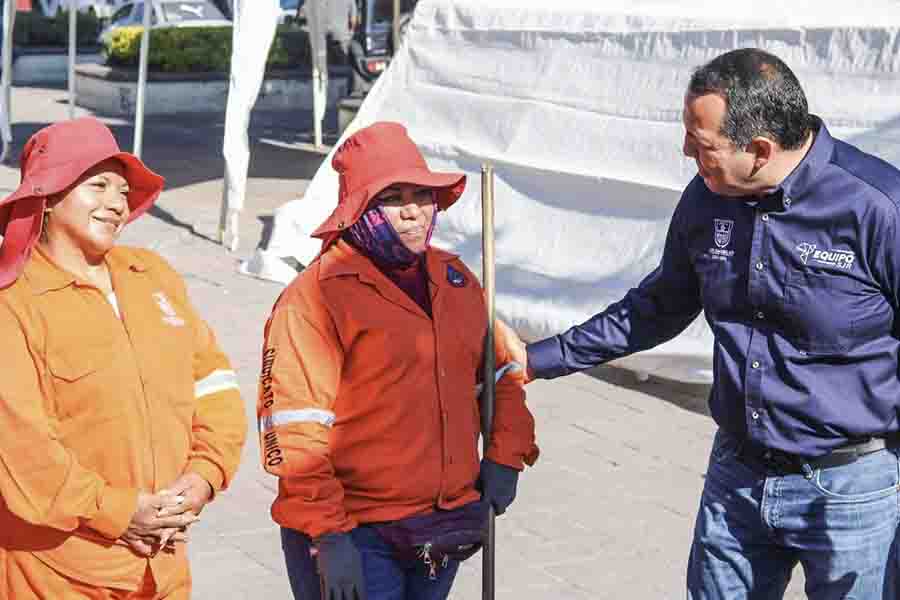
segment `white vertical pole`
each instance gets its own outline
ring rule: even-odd
[[[313,0],[305,4],[312,59],[312,76],[314,143],[317,148],[321,148],[323,144],[323,121],[327,107],[328,75],[326,35],[326,24],[324,19],[323,6],[319,0]]]
[[[137,86],[134,143],[133,153],[139,158],[141,157],[143,139],[146,86],[150,37],[151,17],[153,6],[153,0],[144,0],[143,27],[139,60],[139,74]]]
[[[69,0],[69,37],[68,60],[68,89],[69,111],[69,119],[75,119],[76,102],[75,81],[75,71],[77,48],[77,22],[78,4],[77,0]],[[15,0],[10,1],[15,2]]]
[[[0,77],[0,86],[2,86],[2,105],[1,109],[5,114],[1,116],[4,120],[1,134],[3,138],[2,151],[0,153],[0,161],[5,160],[12,143],[11,128],[12,116],[11,93],[13,61],[12,55],[14,26],[16,6],[15,0],[6,0],[3,5],[3,12],[2,16],[3,22],[2,63],[2,77]]]

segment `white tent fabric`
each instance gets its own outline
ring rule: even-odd
[[[681,101],[693,68],[732,48],[763,47],[784,59],[801,79],[814,113],[822,116],[834,134],[897,164],[900,158],[900,3],[889,0],[861,0],[851,4],[806,0],[770,4],[762,11],[755,3],[725,3],[714,0],[557,0],[547,3],[524,3],[519,0],[424,0],[418,4],[403,47],[365,101],[349,132],[380,119],[404,122],[433,169],[465,171],[469,176],[469,187],[459,204],[439,218],[434,242],[461,255],[469,266],[480,269],[479,169],[483,161],[493,162],[496,172],[497,312],[529,339],[553,334],[585,319],[617,300],[657,265],[672,212],[682,189],[697,171],[693,162],[682,157]],[[307,236],[335,206],[338,182],[328,159],[322,164],[303,197],[278,209],[269,245],[243,267],[249,273],[286,282],[295,274],[279,257],[291,256],[305,264],[318,252],[318,243]],[[629,368],[688,381],[708,381],[711,376],[711,333],[702,317],[674,341],[623,361]]]
[[[250,113],[259,93],[264,76],[266,60],[275,34],[281,10],[278,0],[234,0],[233,43],[229,91],[226,112],[223,152],[226,164],[224,193],[220,234],[229,236],[221,241],[234,250],[238,243],[237,215],[243,209],[250,153],[248,135]]]

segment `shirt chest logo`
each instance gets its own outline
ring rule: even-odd
[[[173,306],[167,297],[163,292],[156,292],[152,294],[152,296],[156,302],[163,316],[162,317],[163,322],[171,326],[177,327],[181,327],[185,325],[185,321],[180,317],[178,315]]]
[[[827,266],[837,268],[843,270],[850,270],[855,262],[855,257],[854,253],[848,250],[838,250],[832,249],[828,250],[818,249],[816,244],[804,242],[799,244],[796,248],[803,264],[807,265],[810,261]]]
[[[735,251],[727,248],[731,243],[734,226],[734,221],[729,219],[719,219],[713,219],[713,230],[715,247],[710,247],[707,251],[702,254],[702,258],[709,260],[723,261],[727,261],[734,256]]]
[[[714,219],[714,243],[720,248],[724,249],[730,244],[734,225],[734,220],[718,219]]]

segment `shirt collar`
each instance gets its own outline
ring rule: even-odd
[[[781,194],[781,202],[784,209],[788,211],[794,202],[802,200],[819,179],[822,171],[830,162],[833,154],[835,143],[827,128],[820,118],[814,115],[810,115],[814,122],[813,129],[815,138],[806,155],[799,164],[781,183],[776,191]]]
[[[63,289],[71,285],[84,285],[72,274],[55,263],[40,247],[36,246],[33,251],[23,273],[35,295],[41,295],[48,292]],[[134,272],[143,272],[147,270],[146,264],[133,252],[124,247],[115,247],[107,253],[105,259],[111,273],[123,270]]]

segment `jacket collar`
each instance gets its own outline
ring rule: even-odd
[[[339,240],[320,256],[320,265],[319,280],[325,280],[344,275],[356,275],[371,280],[375,274],[383,276],[373,263],[344,240]],[[432,283],[439,283],[432,275],[434,271],[433,268],[439,268],[443,264],[457,259],[459,256],[432,246],[426,251],[426,263]]]
[[[785,209],[789,209],[794,201],[801,200],[820,179],[820,175],[825,167],[831,162],[835,146],[835,142],[825,125],[818,116],[811,115],[815,123],[814,132],[815,138],[806,155],[800,163],[781,183],[778,187],[782,194],[782,200]]]
[[[342,239],[332,245],[320,258],[319,280],[322,281],[342,276],[356,276],[361,282],[374,286],[384,298],[413,312],[427,318],[423,310],[411,298],[389,279],[367,258]],[[458,258],[457,255],[430,246],[426,252],[426,267],[430,285],[433,311],[441,289],[447,285],[445,273],[447,269],[446,264]]]
[[[71,285],[90,285],[80,281],[72,274],[58,265],[38,246],[34,250],[29,261],[24,270],[23,275],[27,280],[34,294],[41,295],[51,291],[63,289]],[[121,271],[142,272],[147,271],[147,266],[136,254],[126,247],[117,247],[110,250],[105,258],[111,274]]]

